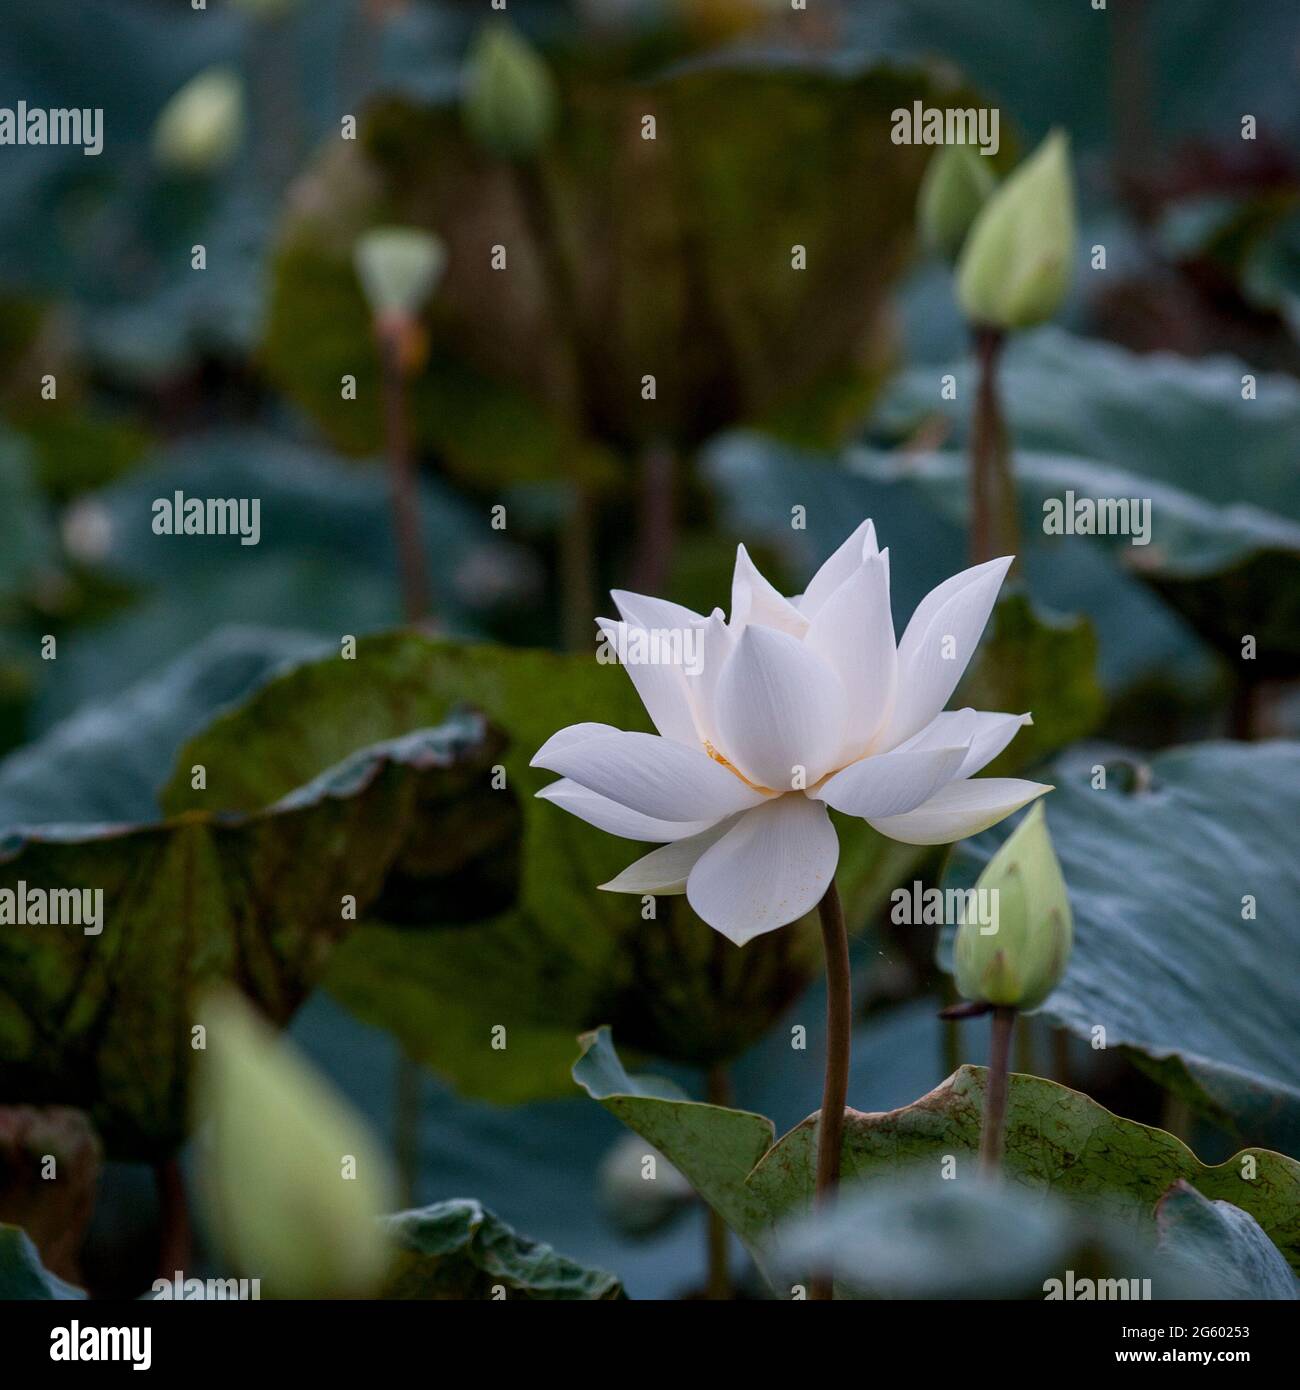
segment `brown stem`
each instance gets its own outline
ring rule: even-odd
[[[842,908],[833,879],[818,907],[826,959],[827,1011],[826,1069],[823,1099],[819,1118],[815,1196],[815,1205],[824,1210],[832,1204],[839,1180],[850,1055],[851,1019],[851,988],[848,944]],[[812,1282],[810,1297],[814,1300],[829,1300],[833,1297],[831,1277],[820,1275]]]
[[[421,1067],[399,1045],[395,1086],[394,1144],[399,1187],[404,1207],[414,1206],[420,1159],[419,1134]]]
[[[981,1169],[987,1173],[997,1173],[1000,1169],[1004,1145],[1010,1047],[1018,1010],[1011,1006],[996,1006],[992,1014],[992,1049],[987,1077],[980,1151]]]
[[[1122,199],[1141,227],[1149,227],[1160,207],[1151,185],[1153,137],[1150,115],[1150,58],[1145,0],[1128,0],[1115,8],[1109,27],[1110,105],[1112,125],[1111,146],[1114,183]]]
[[[1007,433],[1003,418],[998,385],[998,371],[1005,336],[1001,329],[984,326],[975,328],[973,336],[978,372],[977,391],[970,438],[971,468],[970,544],[972,565],[1005,555],[1018,553],[1018,518]]]
[[[158,1260],[159,1276],[170,1281],[177,1271],[186,1271],[191,1265],[192,1240],[187,1201],[183,1177],[178,1161],[174,1157],[157,1162],[153,1167],[160,1211],[160,1243]]]
[[[1232,694],[1229,718],[1231,736],[1242,741],[1255,741],[1265,736],[1263,713],[1264,709],[1263,688],[1261,682],[1238,675]]]
[[[633,567],[634,583],[638,592],[657,595],[663,591],[671,562],[674,539],[674,454],[666,442],[659,440],[644,447],[640,461],[640,502],[638,513],[637,551]]]
[[[953,1075],[961,1064],[961,1033],[960,1018],[952,1015],[948,1010],[959,1005],[959,998],[955,986],[950,977],[945,976],[943,988],[944,999],[948,1007],[941,1012],[942,1026],[941,1061],[943,1078]]]
[[[708,1298],[717,1301],[730,1301],[733,1297],[729,1265],[729,1235],[727,1226],[714,1208],[708,1207]],[[732,1103],[732,1091],[730,1075],[725,1064],[718,1063],[709,1068],[707,1076],[707,1099],[712,1106],[729,1107]]]
[[[422,537],[418,480],[411,447],[405,369],[402,359],[405,323],[390,322],[377,326],[383,395],[385,439],[388,459],[393,524],[399,563],[404,619],[410,625],[420,624],[430,615],[429,582]]]
[[[601,366],[589,349],[579,316],[578,286],[563,247],[559,216],[539,162],[525,159],[510,164],[513,186],[546,289],[558,352],[545,354],[542,365],[549,368],[549,385],[555,399],[578,435],[592,433],[594,416],[590,392]],[[594,501],[589,483],[575,473],[571,478],[572,504],[560,538],[562,629],[565,648],[580,652],[592,642],[595,598]]]
[[[396,320],[376,325],[383,391],[384,417],[394,535],[397,548],[404,620],[411,626],[424,624],[430,615],[430,588],[422,535],[418,481],[411,445],[403,345],[410,324]],[[412,1205],[419,1164],[419,1068],[402,1050],[398,1054],[394,1097],[395,1147],[399,1180],[406,1205]]]

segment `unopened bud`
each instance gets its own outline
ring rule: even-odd
[[[157,118],[153,133],[153,149],[157,162],[166,169],[194,173],[206,173],[226,164],[236,152],[243,138],[244,124],[244,94],[241,80],[233,69],[220,66],[207,69],[195,76],[171,97]]]
[[[354,252],[356,271],[372,313],[379,319],[409,319],[416,314],[432,292],[445,266],[445,250],[439,238],[423,229],[405,227],[378,227],[358,237]]]
[[[918,223],[925,243],[950,262],[957,259],[971,225],[998,183],[990,162],[972,146],[955,144],[942,147],[931,159],[926,169],[918,199]]]
[[[996,853],[977,880],[976,889],[996,892],[995,931],[975,920],[963,921],[957,930],[954,952],[954,970],[957,989],[968,1000],[1028,1010],[1039,1007],[1063,977],[1072,945],[1072,918],[1064,879],[1051,842],[1043,807],[1039,802]]]
[[[464,82],[463,115],[468,130],[478,141],[495,154],[505,158],[526,158],[536,153],[554,128],[558,104],[553,77],[541,57],[511,25],[496,21],[481,29],[468,59]]]
[[[259,1278],[271,1296],[292,1298],[361,1297],[376,1291],[391,1255],[378,1218],[392,1207],[393,1184],[387,1158],[362,1118],[235,993],[223,993],[206,999],[198,1016],[206,1027],[207,1047],[198,1056],[197,1120],[207,1129],[200,1188],[210,1225],[227,1259],[240,1271]]]
[[[1004,329],[1023,328],[1044,322],[1057,312],[1069,288],[1075,244],[1075,214],[1067,137],[1056,131],[986,200],[964,243],[957,270],[957,298],[969,322]]]

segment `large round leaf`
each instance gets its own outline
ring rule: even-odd
[[[381,461],[347,462],[265,430],[219,430],[155,452],[138,471],[86,499],[82,506],[102,538],[103,553],[93,562],[96,576],[132,589],[135,599],[126,610],[60,644],[57,674],[48,671],[38,711],[42,723],[67,716],[84,703],[99,701],[233,620],[310,632],[331,639],[388,626],[401,619],[388,477]],[[426,478],[420,489],[420,523],[435,614],[449,631],[473,631],[497,603],[520,594],[532,576],[532,561],[444,484]],[[243,544],[239,535],[159,534],[154,529],[157,501],[172,503],[178,493],[185,499],[258,499],[257,544]]]
[[[1096,1280],[1119,1280],[1120,1297],[1153,1296],[1159,1298],[1211,1296],[1218,1291],[1208,1278],[1158,1259],[1151,1247],[1045,1189],[1028,1202],[1023,1188],[1009,1184],[944,1180],[932,1167],[885,1176],[843,1189],[833,1207],[794,1218],[777,1233],[772,1261],[790,1287],[805,1287],[810,1273],[823,1271],[834,1278],[838,1296],[921,1299],[1035,1299],[1061,1297],[1052,1287],[1064,1274],[1081,1298],[1098,1287]],[[1290,1270],[1261,1231],[1259,1235],[1290,1280]]]
[[[1153,1237],[1156,1202],[1181,1177],[1207,1197],[1229,1201],[1251,1214],[1296,1269],[1300,1267],[1300,1162],[1266,1150],[1246,1150],[1218,1166],[1206,1166],[1175,1136],[1113,1115],[1087,1096],[1041,1078],[1013,1074],[1009,1088],[1004,1175],[1027,1190],[1024,1200],[1047,1188],[1075,1207]],[[677,1166],[763,1263],[778,1224],[811,1208],[814,1188],[817,1114],[809,1117],[773,1145],[771,1122],[759,1115],[688,1101],[671,1087],[628,1076],[613,1048],[607,1028],[584,1036],[573,1079]],[[946,1158],[956,1157],[956,1181],[978,1181],[978,1155],[986,1071],[965,1065],[935,1090],[899,1110],[875,1114],[846,1110],[841,1176],[846,1185],[928,1165],[935,1173]]]
[[[467,135],[456,102],[384,101],[368,111],[357,146],[332,149],[303,179],[277,249],[265,355],[275,377],[348,449],[372,448],[380,431],[377,365],[351,259],[355,236],[378,218],[426,227],[447,242],[448,268],[430,312],[432,351],[412,387],[416,434],[475,483],[612,475],[606,448],[666,437],[688,445],[737,420],[766,420],[803,436],[839,437],[855,422],[880,377],[884,358],[885,297],[910,252],[916,192],[930,151],[890,141],[891,111],[914,101],[961,105],[971,95],[926,66],[869,67],[808,61],[769,65],[716,57],[672,68],[629,89],[575,51],[556,59],[560,124],[540,158],[521,167],[493,159]],[[343,374],[357,377],[356,400],[339,400]],[[645,114],[657,121],[654,140],[641,135]],[[642,396],[647,373],[657,381],[653,401]]]
[[[1124,1048],[1141,1065],[1241,1137],[1300,1153],[1300,1075],[1295,1044],[1295,980],[1300,969],[1300,931],[1293,908],[1300,893],[1300,743],[1210,743],[1162,753],[1148,762],[1107,759],[1105,787],[1094,787],[1102,758],[1070,757],[1045,775],[1058,788],[1045,803],[1053,840],[1068,885],[1075,922],[1074,949],[1065,978],[1042,1009],[1049,1018],[1096,1045]],[[1003,828],[962,844],[953,859],[956,881],[971,882],[1006,833]]]
[[[378,896],[418,825],[427,829],[431,801],[452,782],[462,795],[494,755],[479,720],[464,718],[439,729],[425,729],[357,752],[264,809],[221,817],[199,809],[146,824],[13,826],[0,834],[0,1070],[4,1100],[73,1104],[87,1110],[114,1155],[155,1155],[175,1145],[185,1132],[185,1095],[192,1057],[192,1004],[199,991],[221,980],[237,982],[274,1020],[285,1021],[318,977],[330,950],[356,917],[344,909],[349,897],[361,913]],[[50,924],[54,894],[66,894],[65,924]],[[66,924],[75,903],[76,925]]]
[[[1285,517],[1300,520],[1300,476],[1294,465],[1300,445],[1300,384],[1286,375],[1255,373],[1246,363],[1225,357],[1196,361],[1168,354],[1139,355],[1108,343],[1082,339],[1051,326],[1012,340],[999,378],[1008,427],[1018,449],[1092,459],[1161,482],[1225,507],[1246,500]],[[898,435],[909,431],[924,417],[942,415],[951,444],[967,443],[975,378],[973,358],[944,365],[911,368],[897,379],[881,409],[880,427]],[[957,384],[956,400],[942,399],[939,385],[944,374],[952,374]],[[1254,398],[1246,394],[1245,375],[1253,378]]]
[[[455,1300],[496,1297],[499,1289],[507,1299],[607,1301],[623,1297],[621,1285],[613,1275],[584,1267],[563,1256],[548,1245],[524,1238],[475,1200],[453,1199],[420,1209],[400,1213],[384,1220],[385,1230],[399,1251],[381,1297],[393,1299]]]
[[[1253,1217],[1228,1201],[1207,1199],[1184,1180],[1177,1181],[1159,1202],[1156,1212],[1161,1248],[1189,1265],[1211,1273],[1227,1297],[1247,1299],[1263,1298],[1293,1301],[1300,1297],[1300,1285],[1290,1267]]]
[[[1200,362],[1164,355],[1143,356],[1047,328],[1011,343],[999,382],[1015,449],[1026,544],[1043,545],[1043,496],[1148,499],[1153,528],[1149,545],[1129,547],[1125,536],[1117,540],[1133,572],[1145,579],[1230,658],[1240,658],[1243,635],[1254,635],[1259,649],[1253,670],[1262,676],[1290,676],[1300,672],[1300,524],[1300,473],[1294,465],[1300,446],[1300,387],[1288,376],[1258,373],[1244,363],[1223,358]],[[976,365],[966,359],[946,365],[910,368],[893,386],[880,423],[886,432],[905,436],[926,418],[941,417],[949,444],[967,444]],[[950,375],[956,383],[956,400],[944,400],[939,384]],[[943,469],[964,477],[964,452]],[[950,493],[960,507],[965,488]]]

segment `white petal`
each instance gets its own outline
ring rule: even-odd
[[[1006,748],[1020,729],[1033,723],[1032,715],[1028,712],[1020,715],[988,712],[976,712],[976,726],[967,758],[958,774],[959,778],[968,778],[980,771]]]
[[[729,831],[703,854],[690,873],[687,884],[688,902],[703,920],[737,945],[798,919],[817,905],[832,879],[838,859],[838,841],[824,806],[799,794],[788,794],[742,815]]]
[[[979,717],[973,708],[965,707],[959,710],[941,712],[924,728],[899,745],[896,752],[962,745],[966,746],[970,744],[977,730]]]
[[[544,767],[548,764],[543,760],[555,753],[579,745],[593,737],[606,734],[622,732],[613,726],[596,722],[580,722],[557,731],[542,746],[534,756],[531,765]]]
[[[950,843],[981,832],[1053,788],[1047,785],[1008,777],[953,781],[928,801],[911,812],[893,817],[869,820],[872,827],[885,836],[905,843],[925,845]]]
[[[974,652],[1013,557],[1002,557],[962,572],[939,585],[918,605],[898,646],[897,692],[891,721],[880,743],[881,749],[893,748],[926,726],[945,706]],[[952,655],[944,654],[951,645]]]
[[[1020,728],[1033,723],[1030,713],[1018,715],[978,711],[967,707],[960,710],[941,713],[924,729],[899,746],[898,751],[969,744],[969,752],[957,774],[962,779],[974,776],[1006,748]]]
[[[853,574],[828,597],[814,616],[804,641],[805,647],[825,659],[839,674],[848,702],[842,761],[862,756],[891,706],[894,695],[896,656],[886,559],[876,554],[860,564]]]
[[[671,822],[646,816],[585,788],[567,778],[563,778],[538,791],[537,797],[554,803],[584,821],[608,833],[632,840],[661,843],[697,835],[710,827],[707,821]]]
[[[702,751],[654,735],[615,730],[552,749],[553,739],[534,758],[531,765],[544,767],[626,807],[655,819],[680,822],[695,820],[711,822],[757,803],[763,797]]]
[[[751,625],[743,629],[719,679],[714,712],[722,753],[751,781],[774,790],[786,790],[793,786],[797,768],[803,768],[803,785],[810,786],[827,772],[842,744],[847,702],[842,684],[832,667],[795,638],[771,628]]]
[[[671,894],[685,894],[688,876],[700,857],[735,824],[735,818],[728,818],[699,834],[663,846],[636,860],[613,879],[599,886],[605,891],[634,893]]]
[[[697,747],[699,743],[682,665],[691,645],[698,642],[698,627],[692,624],[685,629],[656,626],[652,628],[601,618],[596,622],[615,652],[627,659],[622,661],[656,729],[665,737]]]
[[[633,625],[648,628],[682,628],[704,621],[704,616],[671,601],[621,590],[612,590],[611,594],[623,619]]]
[[[781,595],[756,567],[742,543],[738,548],[733,578],[730,626],[736,632],[751,624],[773,628],[799,638],[807,629],[808,621],[788,599]]]
[[[943,581],[927,594],[916,607],[900,648],[912,636],[920,637],[932,619],[952,598],[973,585],[983,584],[992,576],[996,576],[995,591],[1015,557],[1005,556],[965,569]]]
[[[699,670],[686,670],[686,684],[697,730],[701,740],[719,746],[715,714],[716,691],[721,673],[734,647],[735,637],[718,608],[702,625]]]
[[[877,553],[877,543],[873,522],[869,519],[860,524],[854,531],[822,565],[807,586],[797,605],[801,613],[810,620],[815,617],[827,599],[858,570],[864,559]]]
[[[813,794],[837,810],[866,819],[897,816],[912,811],[926,802],[957,775],[968,751],[968,744],[953,747],[898,751],[864,758],[838,772]]]

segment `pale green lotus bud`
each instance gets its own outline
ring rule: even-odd
[[[356,271],[372,313],[381,318],[395,317],[410,318],[416,314],[432,292],[442,274],[446,258],[443,242],[432,233],[412,227],[378,227],[358,237],[354,252]]]
[[[552,131],[556,120],[558,104],[554,81],[542,58],[510,24],[496,21],[482,28],[469,55],[464,79],[463,118],[472,136],[495,154],[507,158],[525,158],[535,154]]]
[[[967,237],[957,267],[957,298],[969,322],[1005,329],[1025,328],[1048,320],[1059,308],[1069,287],[1075,246],[1075,213],[1067,136],[1054,131],[1031,157],[1021,164],[985,203]]]
[[[972,223],[998,182],[988,160],[974,146],[954,144],[941,147],[927,165],[918,198],[918,224],[925,243],[949,261],[956,261]]]
[[[388,1160],[364,1121],[293,1048],[264,1023],[238,995],[225,993],[206,998],[195,1020],[205,1028],[205,1049],[198,1051],[197,1117],[202,1144],[199,1191],[210,1227],[224,1255],[241,1276],[260,1279],[266,1295],[291,1298],[360,1297],[372,1293],[383,1279],[391,1253],[378,1218],[392,1208],[394,1187]]]
[[[1072,918],[1064,879],[1052,845],[1041,801],[994,855],[977,881],[976,890],[991,890],[982,900],[992,906],[987,913],[974,913],[958,927],[954,949],[954,971],[958,991],[968,1000],[1032,1010],[1042,1003],[1061,980],[1068,962],[1072,941]]]
[[[195,76],[170,98],[158,117],[153,130],[153,147],[155,158],[164,168],[191,173],[205,173],[224,165],[233,157],[243,138],[245,104],[243,86],[238,74],[229,67],[219,66],[207,69]]]

